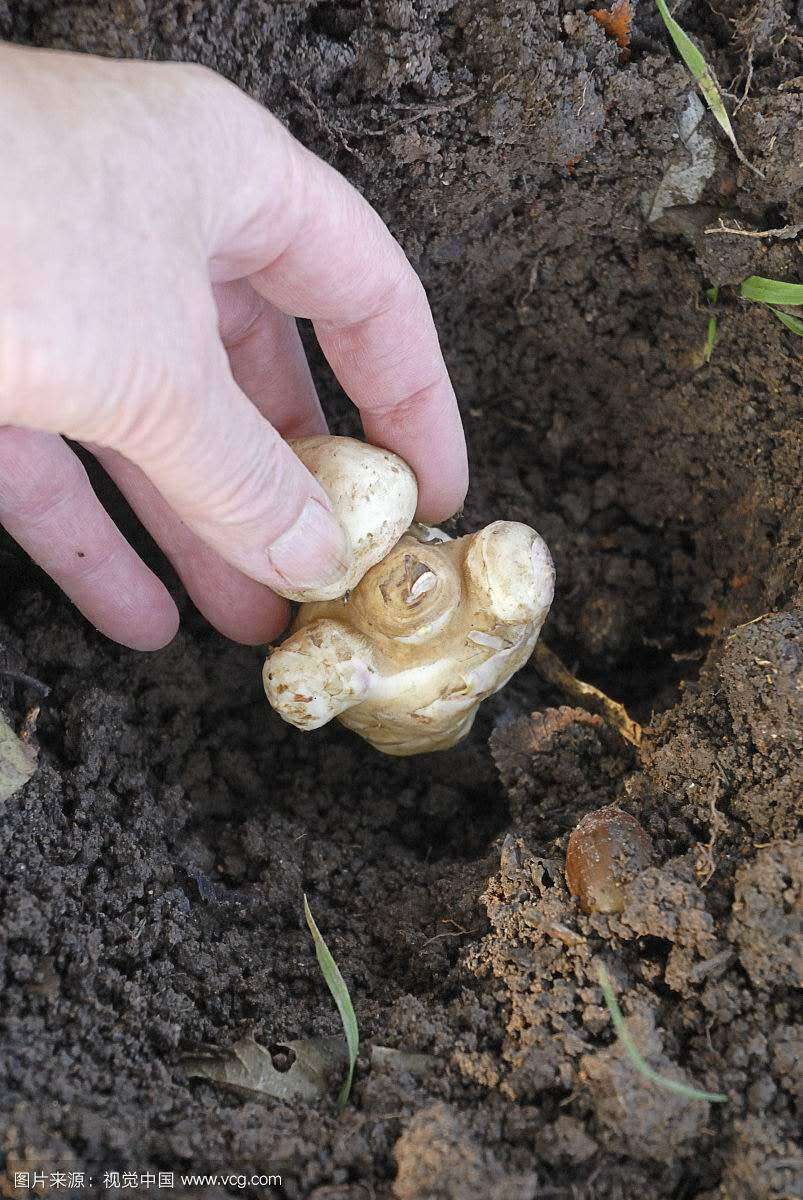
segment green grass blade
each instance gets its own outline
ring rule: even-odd
[[[697,84],[709,108],[730,142],[739,160],[763,178],[760,171],[749,162],[739,147],[715,77],[699,49],[670,14],[665,0],[656,0],[656,4],[666,27],[684,63]]]
[[[702,1091],[661,1075],[649,1067],[637,1047],[628,1029],[614,992],[607,970],[600,964],[598,968],[598,979],[617,1034],[636,1070],[657,1086],[691,1100],[718,1103],[727,1102],[728,1098],[726,1094]]]
[[[767,305],[769,309],[786,328],[803,338],[803,320],[773,307],[772,305]]]
[[[343,1026],[347,1044],[349,1061],[348,1071],[338,1095],[338,1109],[342,1110],[348,1101],[359,1047],[359,1036],[357,1022],[349,992],[341,973],[319,930],[311,913],[305,894],[303,900],[305,918],[314,942],[317,960],[325,980],[338,1009]]]
[[[706,342],[703,353],[703,362],[710,363],[716,343],[717,331],[717,317],[711,316],[708,321]]]
[[[803,305],[803,285],[781,281],[759,276],[751,276],[743,281],[740,287],[740,294],[747,300],[762,302],[768,304],[795,305]]]
[[[718,324],[716,315],[709,316],[707,327],[707,335],[705,345],[703,351],[703,363],[710,363],[714,350],[716,342]],[[710,304],[714,304],[718,301],[720,289],[718,285],[709,286],[705,291],[706,298]]]

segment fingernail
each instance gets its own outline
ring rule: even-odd
[[[317,500],[309,499],[296,520],[268,549],[269,561],[284,585],[275,589],[292,599],[300,598],[297,593],[318,588],[330,587],[346,574],[349,555],[345,531],[336,519]]]

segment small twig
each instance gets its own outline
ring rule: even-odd
[[[761,230],[745,230],[737,226],[726,226],[720,218],[720,225],[704,229],[704,234],[713,234],[737,236],[756,239],[775,237],[781,239],[793,239],[803,230],[803,222],[782,227],[760,231]]]
[[[34,677],[23,672],[14,670],[7,668],[0,668],[0,676],[3,676],[23,685],[30,687],[38,691],[43,698],[47,697],[51,691],[50,687]]]
[[[434,936],[428,939],[423,943],[419,952],[431,944],[438,940],[447,939],[460,938],[464,936],[469,936],[479,932],[479,927],[471,930],[466,930],[458,932],[445,932]]]
[[[457,922],[450,918],[443,919],[441,923],[454,925],[455,929],[453,931],[449,931],[437,934],[427,939],[421,946],[421,950],[432,943],[437,940],[467,936],[480,932],[480,926],[473,929],[466,929]]]

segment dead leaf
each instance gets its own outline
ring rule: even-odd
[[[0,716],[0,803],[16,793],[34,774],[37,764],[37,751],[30,741],[22,741]]]
[[[266,1047],[249,1038],[242,1039],[229,1048],[207,1047],[181,1056],[180,1063],[187,1076],[205,1079],[243,1095],[271,1097],[280,1100],[318,1101],[331,1093],[347,1062],[346,1044],[341,1037],[283,1042]],[[406,1071],[415,1076],[426,1075],[438,1061],[435,1056],[377,1045],[370,1047],[370,1066],[390,1071]]]
[[[610,11],[602,9],[591,10],[590,14],[601,26],[608,37],[616,41],[621,50],[629,50],[631,30],[633,15],[630,0],[616,0]]]
[[[331,1092],[333,1083],[341,1074],[347,1062],[346,1047],[342,1037],[290,1041],[266,1048],[250,1037],[239,1040],[230,1048],[209,1047],[181,1057],[181,1065],[188,1076],[206,1079],[238,1092],[284,1100],[300,1099],[309,1102],[319,1100]]]

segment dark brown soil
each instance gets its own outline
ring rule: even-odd
[[[435,757],[387,762],[339,729],[303,736],[272,719],[259,686],[260,654],[224,643],[188,607],[178,640],[158,656],[135,655],[102,641],[6,541],[1,548],[0,666],[32,673],[53,688],[41,713],[42,767],[1,818],[0,1195],[20,1169],[235,1171],[283,1175],[282,1196],[323,1200],[732,1199],[801,1198],[803,871],[801,820],[801,343],[765,310],[741,302],[733,285],[750,273],[801,280],[801,240],[706,235],[719,217],[761,230],[803,221],[803,14],[796,0],[680,2],[674,13],[703,47],[724,85],[750,92],[734,120],[738,138],[764,179],[739,164],[706,117],[717,164],[700,197],[650,226],[644,215],[669,163],[682,152],[675,125],[691,90],[650,0],[637,0],[629,60],[574,0],[378,0],[365,2],[117,0],[114,4],[0,0],[0,37],[109,54],[202,60],[271,105],[304,140],[346,173],[386,217],[428,285],[466,418],[474,469],[465,527],[504,517],[532,522],[552,546],[560,585],[545,640],[649,725],[640,753],[576,709],[527,717],[565,704],[530,668],[490,704],[466,746]],[[251,1103],[181,1073],[180,1052],[252,1033],[266,1043],[339,1031],[302,919],[303,890],[348,980],[365,1040],[436,1056],[437,1068],[421,1078],[360,1062],[351,1107]],[[654,864],[629,884],[623,913],[583,916],[562,878],[566,835],[584,812],[613,802],[639,818],[653,840]],[[636,1076],[614,1039],[596,975],[606,964],[640,1047],[656,1070],[729,1096],[725,1105],[686,1102]],[[0,677],[0,701],[18,721],[36,696],[22,685]],[[708,284],[721,284],[714,358],[704,365]],[[341,430],[354,426],[342,399],[331,400]],[[208,1186],[193,1196],[266,1194]]]

